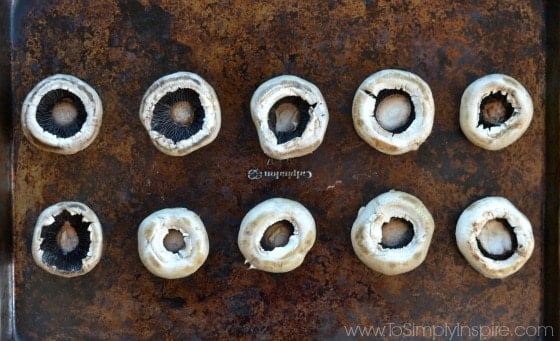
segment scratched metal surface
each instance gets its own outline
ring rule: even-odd
[[[15,2],[12,17],[13,188],[13,246],[15,335],[27,339],[93,338],[123,339],[260,336],[264,337],[345,336],[345,327],[413,323],[417,325],[540,325],[544,319],[544,262],[545,146],[545,9],[542,1],[521,2],[513,0],[457,2],[438,1],[395,4],[373,1],[295,1],[249,2],[239,0],[190,2],[133,0],[105,1],[43,1]],[[366,76],[385,68],[401,68],[418,74],[431,86],[437,110],[432,134],[418,151],[390,157],[373,150],[357,136],[352,126],[351,107],[354,92]],[[437,226],[426,262],[411,273],[390,277],[375,273],[360,262],[351,249],[350,230],[359,208],[377,195],[394,187],[418,196],[432,212]],[[216,142],[183,158],[168,157],[153,147],[137,116],[143,92],[159,77],[180,70],[196,72],[214,86],[222,107],[222,128]],[[279,74],[293,74],[314,82],[325,96],[331,117],[324,142],[312,155],[281,162],[269,160],[260,149],[249,111],[250,97],[259,84]],[[71,73],[92,85],[103,99],[104,115],[101,133],[88,149],[70,157],[35,150],[22,135],[19,119],[23,99],[37,82],[54,73]],[[472,269],[458,251],[454,237],[455,223],[462,210],[476,199],[489,195],[504,195],[520,208],[533,224],[536,246],[533,256],[520,272],[502,281],[486,279]],[[237,233],[242,216],[260,201],[276,196],[298,200],[312,212],[317,224],[317,241],[301,267],[285,275],[248,270],[237,247]],[[463,88],[482,75],[498,72],[508,74],[522,82],[533,97],[535,112],[531,127],[518,142],[499,152],[485,151],[469,143],[460,131],[457,113]],[[30,251],[33,227],[41,210],[60,200],[82,200],[100,217],[104,233],[104,257],[94,270],[81,278],[65,279],[49,275],[34,264]],[[204,266],[192,276],[178,280],[157,279],[142,266],[137,254],[136,230],[143,218],[159,208],[185,206],[200,214],[209,234],[210,254]],[[249,180],[248,171],[309,171],[312,177]]]

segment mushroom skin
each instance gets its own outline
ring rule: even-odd
[[[318,88],[313,84],[301,78],[291,75],[283,75],[271,79],[261,84],[253,94],[250,105],[252,119],[257,131],[261,148],[265,154],[274,159],[281,160],[303,156],[314,152],[322,142],[328,125],[329,115],[326,102]],[[310,105],[309,113],[309,120],[302,134],[283,143],[279,143],[276,134],[269,126],[269,115],[272,108],[277,102],[286,97],[300,97]]]
[[[501,279],[510,276],[519,270],[527,261],[531,257],[534,247],[534,240],[531,223],[526,216],[522,213],[508,200],[502,197],[486,197],[473,203],[463,211],[458,220],[456,227],[456,239],[457,245],[461,253],[473,268],[486,277],[496,279]],[[480,234],[486,223],[495,219],[505,219],[513,229],[517,242],[517,248],[510,257],[504,260],[496,260],[485,256],[480,249],[476,239]]]
[[[178,72],[162,77],[154,82],[148,89],[144,95],[140,106],[139,115],[141,121],[148,133],[152,142],[156,148],[167,155],[176,156],[184,156],[213,142],[219,133],[221,126],[221,111],[218,98],[212,86],[197,74],[190,72]],[[200,102],[204,111],[204,121],[201,129],[193,135],[186,139],[175,142],[161,133],[152,129],[152,124],[153,114],[156,104],[167,94],[175,92],[180,89],[190,89],[196,92],[199,96]]]
[[[60,202],[45,209],[38,218],[33,233],[31,250],[33,258],[37,265],[46,271],[54,275],[69,278],[84,275],[93,269],[99,262],[101,258],[103,249],[103,236],[102,227],[96,214],[88,206],[79,202],[67,201],[65,202]],[[82,268],[78,271],[67,271],[60,269],[46,263],[43,257],[45,251],[41,249],[41,245],[44,239],[41,235],[43,227],[53,224],[55,220],[54,218],[64,211],[68,211],[71,215],[83,215],[82,221],[90,223],[87,230],[90,232],[90,246],[86,257],[82,259]]]
[[[66,155],[74,154],[88,147],[94,141],[98,134],[102,123],[103,109],[101,99],[95,90],[89,85],[78,78],[71,75],[61,74],[56,74],[42,80],[29,92],[24,101],[22,107],[21,124],[24,135],[29,140],[31,144],[40,149],[46,151]],[[37,108],[42,98],[49,92],[58,89],[65,90],[77,96],[83,104],[87,117],[81,128],[76,134],[68,137],[59,137],[41,127],[37,119]],[[57,119],[59,120],[70,119],[70,117]]]
[[[172,279],[182,278],[190,275],[197,271],[205,262],[209,253],[209,241],[204,224],[197,214],[185,208],[167,208],[152,213],[141,222],[138,232],[138,248],[139,256],[144,266],[153,274],[161,278]],[[171,230],[178,230],[184,237],[185,247],[177,252],[168,251],[164,244],[164,239]]]
[[[352,244],[354,251],[360,260],[372,270],[388,275],[394,275],[404,273],[412,270],[419,266],[426,258],[433,233],[435,224],[431,214],[421,201],[413,195],[399,191],[392,190],[378,196],[370,201],[365,207],[360,208],[356,219],[352,226],[351,235]],[[400,218],[410,222],[413,227],[414,234],[411,241],[406,245],[400,248],[387,248],[382,246],[382,229],[384,224],[390,222],[392,218]]]
[[[504,148],[515,142],[523,135],[530,125],[533,115],[533,103],[529,94],[522,84],[510,76],[502,74],[491,74],[480,78],[469,85],[465,90],[462,96],[460,110],[460,126],[467,139],[477,146],[489,150],[499,150]],[[513,114],[504,122],[498,125],[486,128],[480,123],[480,118],[481,104],[484,98],[498,92],[504,94],[514,110]]]
[[[431,90],[428,84],[418,76],[410,72],[394,69],[386,69],[372,74],[363,81],[355,93],[352,109],[353,124],[358,135],[372,147],[383,153],[390,155],[398,155],[415,150],[427,139],[432,130],[434,118],[434,103]],[[397,133],[391,132],[383,127],[374,116],[377,103],[377,97],[382,90],[402,90],[408,94],[412,103],[415,117],[408,127],[404,131]]]
[[[311,213],[301,204],[295,201],[283,198],[272,198],[258,204],[247,213],[241,223],[238,238],[238,247],[245,258],[245,262],[250,264],[250,268],[275,273],[285,273],[295,269],[301,265],[306,255],[314,244],[316,236],[316,225]],[[278,246],[267,252],[262,246],[261,242],[268,228],[281,221],[288,221],[293,225],[294,231],[284,246]]]

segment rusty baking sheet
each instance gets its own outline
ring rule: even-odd
[[[248,2],[239,0],[186,2],[137,0],[101,1],[17,1],[1,3],[1,146],[0,268],[2,337],[6,339],[116,339],[248,337],[277,338],[346,336],[351,326],[464,326],[472,331],[476,326],[553,326],[558,333],[558,152],[559,6],[555,2],[506,0],[461,2],[303,1]],[[357,136],[352,125],[351,106],[355,90],[368,75],[385,68],[398,68],[416,73],[431,86],[437,110],[432,134],[418,151],[399,156],[386,156],[371,148]],[[395,188],[418,196],[432,212],[437,226],[426,261],[411,273],[386,277],[370,270],[353,254],[349,233],[359,208],[382,192]],[[138,118],[139,103],[146,89],[160,76],[182,70],[196,72],[214,86],[222,108],[222,130],[214,143],[185,157],[168,157],[154,148]],[[270,161],[261,150],[249,111],[250,97],[259,84],[279,74],[295,74],[316,84],[325,96],[331,116],[324,143],[311,155],[286,161]],[[104,104],[102,131],[89,149],[67,157],[37,150],[23,137],[19,119],[24,96],[43,78],[56,73],[73,74],[96,88]],[[488,280],[471,268],[456,248],[454,226],[461,211],[476,199],[490,195],[506,196],[527,215],[533,225],[536,247],[533,257],[518,273],[504,280]],[[295,199],[307,206],[317,221],[317,241],[300,268],[285,274],[271,274],[247,269],[236,243],[241,218],[258,202],[277,196]],[[82,201],[95,210],[104,228],[104,255],[99,265],[85,276],[68,280],[47,274],[34,264],[30,251],[32,229],[41,210],[62,200]],[[480,76],[497,72],[511,75],[525,85],[534,100],[535,114],[531,126],[519,141],[505,149],[494,153],[475,147],[461,134],[458,117],[459,103],[464,88]],[[136,232],[140,222],[156,209],[184,206],[198,213],[207,227],[211,253],[201,269],[188,278],[165,281],[150,274],[138,260]],[[313,176],[298,179],[282,177],[248,178],[250,170],[266,171],[305,171]]]

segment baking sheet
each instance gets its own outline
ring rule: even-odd
[[[546,79],[551,77],[546,57],[546,16],[558,6],[536,1],[521,3],[515,1],[451,3],[441,1],[394,3],[367,1],[284,2],[202,1],[191,3],[104,0],[94,2],[52,1],[15,2],[10,8],[11,121],[3,114],[3,158],[8,161],[12,147],[12,186],[3,191],[7,204],[0,213],[6,218],[1,243],[12,246],[2,250],[2,273],[14,282],[2,280],[2,327],[5,336],[29,339],[89,338],[112,339],[248,337],[346,336],[350,327],[363,326],[484,326],[557,326],[555,312],[557,259],[552,251],[559,245],[544,220],[555,204],[553,154],[544,150],[556,126],[547,128],[545,112]],[[372,149],[355,134],[350,110],[355,89],[369,74],[389,67],[415,72],[431,86],[437,111],[432,134],[417,152],[389,157]],[[349,231],[359,208],[389,188],[403,190],[419,197],[432,212],[437,226],[426,262],[410,273],[385,277],[366,268],[353,253]],[[216,89],[222,109],[222,128],[216,142],[186,157],[174,158],[156,151],[137,117],[143,92],[159,77],[180,70],[197,72]],[[293,74],[314,82],[321,90],[329,106],[330,122],[324,142],[312,155],[286,161],[269,160],[262,152],[249,113],[250,96],[259,84],[279,74]],[[92,85],[103,99],[104,117],[100,135],[88,149],[70,157],[38,151],[24,139],[19,122],[21,104],[28,91],[40,80],[54,73],[71,73]],[[533,224],[536,246],[532,259],[518,273],[503,281],[483,278],[469,266],[455,245],[454,233],[457,216],[473,201],[487,195],[504,195],[523,211]],[[277,196],[298,200],[312,212],[317,223],[317,241],[300,268],[284,275],[248,270],[237,247],[237,233],[242,216],[260,201]],[[50,275],[36,267],[29,252],[35,220],[44,208],[63,200],[80,200],[95,210],[103,225],[105,241],[104,258],[92,272],[77,279],[64,279]],[[498,72],[508,74],[522,82],[533,97],[535,112],[531,127],[517,143],[499,152],[489,152],[471,145],[460,131],[457,115],[463,88],[482,75]],[[136,247],[136,230],[143,218],[159,208],[184,206],[200,214],[210,238],[210,255],[203,268],[181,281],[155,278],[140,264]],[[254,169],[265,171],[310,171],[311,178],[265,177],[251,180],[247,175]]]

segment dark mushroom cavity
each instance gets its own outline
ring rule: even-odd
[[[46,93],[40,100],[36,110],[36,119],[41,128],[60,138],[67,138],[72,136],[79,132],[86,121],[87,115],[83,102],[73,93],[69,91],[61,89],[55,89]]]
[[[478,247],[484,256],[496,260],[505,260],[512,256],[517,248],[517,239],[512,226],[504,219],[492,219],[485,224],[476,239]]]
[[[261,240],[261,245],[265,251],[271,251],[277,247],[282,247],[288,244],[290,236],[294,235],[294,227],[292,223],[286,220],[282,220],[273,224],[266,229],[263,236]]]
[[[88,254],[91,243],[90,231],[88,229],[91,222],[85,222],[81,214],[72,215],[66,210],[55,216],[52,224],[43,226],[41,232],[42,241],[39,248],[43,251],[42,261],[49,266],[53,266],[60,270],[70,272],[76,272],[82,270],[82,261]]]
[[[383,248],[395,249],[402,248],[409,244],[412,240],[414,235],[414,231],[413,226],[410,222],[406,220],[401,218],[397,218],[393,217],[390,221],[382,225],[382,240],[380,244]]]
[[[165,248],[169,251],[175,253],[180,253],[178,252],[186,247],[186,246],[183,235],[179,230],[174,229],[170,229],[165,237],[164,236],[163,243]]]
[[[189,138],[202,129],[204,122],[205,113],[201,103],[199,95],[196,91],[187,88],[183,88],[167,94],[160,99],[154,108],[152,122],[152,130],[159,132],[167,138],[176,143]]]
[[[310,119],[310,112],[314,109],[314,105],[310,104],[302,98],[295,96],[290,96],[281,99],[272,106],[268,116],[268,121],[269,127],[274,133],[277,139],[277,144],[282,144],[302,135]]]
[[[489,128],[501,125],[509,119],[514,113],[514,109],[507,99],[507,95],[502,94],[502,92],[496,92],[482,99],[480,106],[479,120],[478,125],[482,125],[485,128]]]
[[[376,97],[376,102],[374,110],[374,117],[382,128],[395,134],[403,132],[411,125],[415,118],[415,110],[410,96],[406,91],[395,89],[385,89],[380,91]]]

